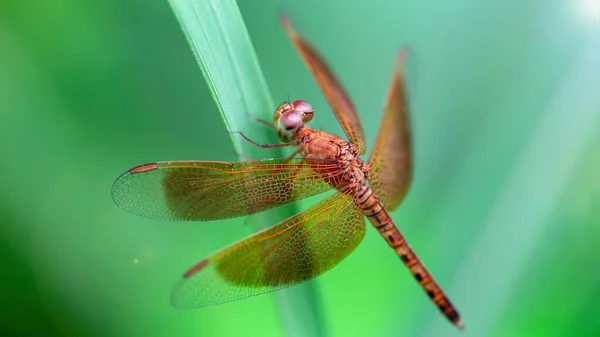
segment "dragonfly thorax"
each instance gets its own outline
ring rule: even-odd
[[[341,149],[338,159],[338,163],[344,172],[343,179],[347,181],[348,185],[357,188],[361,185],[365,184],[368,177],[368,166],[360,157],[359,151],[353,143],[347,142]]]
[[[294,138],[296,131],[306,123],[313,119],[314,115],[312,107],[308,102],[297,100],[292,103],[284,102],[275,110],[273,118],[275,131],[278,137],[282,142],[287,143],[291,142]]]

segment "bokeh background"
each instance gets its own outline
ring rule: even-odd
[[[375,139],[396,50],[405,45],[412,51],[407,66],[415,156],[415,180],[407,200],[393,215],[405,235],[453,300],[466,321],[467,330],[461,333],[444,320],[373,228],[369,228],[364,242],[347,260],[312,283],[321,306],[319,321],[327,336],[600,336],[600,31],[597,0],[462,1],[456,2],[373,1],[240,1],[239,5],[274,100],[301,99],[310,100],[318,113],[312,127],[342,134],[317,87],[282,31],[276,13],[284,10],[330,62],[352,96],[371,144]],[[282,336],[289,332],[272,294],[200,310],[182,311],[170,307],[169,293],[183,271],[209,253],[252,232],[245,219],[205,223],[169,223],[136,217],[115,207],[110,196],[111,183],[122,172],[139,163],[179,159],[233,160],[237,159],[225,127],[178,23],[166,1],[3,0],[0,4],[0,202],[0,336]],[[269,119],[271,110],[253,113]]]

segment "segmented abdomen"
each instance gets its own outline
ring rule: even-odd
[[[363,185],[358,189],[355,201],[357,205],[369,219],[373,225],[395,251],[420,285],[443,314],[458,327],[462,328],[463,324],[460,316],[441,288],[424,266],[398,229],[382,204],[369,186]]]

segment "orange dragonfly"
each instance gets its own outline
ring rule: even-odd
[[[238,162],[188,161],[155,162],[134,167],[120,176],[113,185],[112,196],[117,205],[134,214],[161,220],[205,221],[245,216],[280,206],[334,189],[336,193],[309,209],[246,238],[204,259],[187,271],[172,293],[172,304],[183,309],[218,304],[277,290],[317,277],[337,265],[358,246],[365,234],[365,215],[394,250],[433,302],[446,317],[459,328],[463,327],[462,319],[447,297],[401,234],[388,212],[398,207],[408,191],[412,173],[410,134],[402,67],[405,53],[400,53],[393,75],[383,118],[373,151],[366,163],[359,157],[366,151],[365,137],[360,121],[351,102],[340,83],[315,49],[296,32],[287,17],[282,16],[284,28],[318,83],[350,142],[328,133],[312,129],[305,124],[314,118],[314,112],[310,104],[301,100],[283,103],[274,111],[273,124],[262,121],[273,128],[282,144],[259,145],[240,133],[245,139],[262,148],[292,146],[297,150],[291,158]],[[293,158],[298,153],[302,158]]]

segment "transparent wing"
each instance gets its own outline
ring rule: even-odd
[[[341,172],[335,162],[325,161],[312,163],[319,173],[312,170],[310,165],[300,159],[269,159],[259,161],[237,162],[192,161],[158,162],[134,167],[120,176],[113,184],[112,195],[116,204],[132,213],[151,218],[167,220],[185,220],[194,221],[230,218],[253,214],[327,191],[341,182]]]
[[[348,138],[358,149],[361,154],[364,154],[366,150],[366,142],[364,132],[362,126],[352,103],[348,97],[344,89],[334,74],[329,68],[323,59],[311,45],[300,36],[294,29],[287,16],[283,15],[281,18],[285,30],[315,78],[331,107],[335,115],[345,132]]]
[[[311,279],[327,271],[336,265],[352,252],[364,237],[365,227],[363,215],[353,202],[352,197],[339,192],[304,212],[298,214],[274,226],[259,232],[205,259],[192,268],[185,274],[183,279],[175,288],[172,295],[172,302],[175,307],[190,308],[217,304],[277,290]]]
[[[400,204],[407,192],[411,182],[412,174],[411,142],[407,100],[403,77],[402,65],[406,56],[406,52],[400,52],[397,64],[395,68],[384,114],[373,150],[369,159],[369,164],[371,168],[371,175],[369,180],[374,191],[388,210],[393,210]]]

